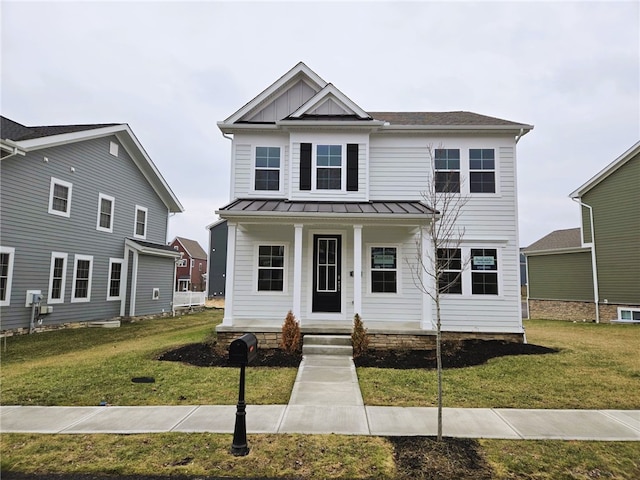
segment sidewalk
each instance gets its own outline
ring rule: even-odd
[[[248,405],[246,419],[247,433],[271,433],[338,434],[399,436],[435,436],[437,432],[437,409],[433,407],[392,407],[364,405],[352,359],[347,356],[305,355],[299,369],[288,405]],[[214,406],[108,406],[62,407],[0,406],[0,432],[85,434],[94,433],[133,434],[137,433],[190,432],[234,433],[236,405]],[[451,437],[474,438],[626,441],[640,441],[640,410],[553,410],[469,408],[443,408],[443,435]]]

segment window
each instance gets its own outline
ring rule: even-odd
[[[460,149],[435,149],[435,192],[460,193]]]
[[[111,233],[113,229],[113,218],[115,198],[100,193],[98,203],[97,230],[103,231]]]
[[[49,205],[48,213],[56,215],[70,217],[70,211],[72,188],[72,184],[68,182],[51,177]]]
[[[284,245],[262,245],[258,247],[258,272],[257,291],[284,291]]]
[[[137,238],[145,239],[147,231],[147,208],[136,205],[135,210],[135,218],[134,233],[134,237]]]
[[[438,279],[438,283],[439,293],[444,294],[462,294],[462,260],[461,249],[454,249],[444,248],[437,250],[437,262],[440,275]]]
[[[202,262],[198,262],[198,268],[199,272],[202,272],[203,268],[203,266]]]
[[[93,257],[84,255],[75,255],[74,272],[72,297],[71,302],[90,302],[91,285]]]
[[[48,299],[48,303],[52,304],[64,302],[64,298],[66,281],[66,268],[68,255],[66,253],[52,252],[51,257],[50,275]]]
[[[498,274],[497,249],[471,249],[470,253],[471,257],[472,294],[487,295],[498,295]]]
[[[371,293],[397,293],[397,275],[398,271],[397,264],[397,247],[371,247]]]
[[[316,158],[316,189],[321,190],[342,190],[342,145],[317,145]]]
[[[124,259],[118,259],[110,258],[109,263],[109,271],[108,284],[107,299],[108,301],[121,299],[121,290],[123,269]]]
[[[15,250],[13,247],[0,247],[0,306],[6,306],[10,305],[11,289],[13,273],[13,269]]]
[[[622,308],[618,307],[618,320],[625,321],[640,321],[640,308]]]
[[[470,193],[495,193],[495,156],[494,149],[469,149],[469,165]]]
[[[178,267],[186,267],[187,265],[187,259],[180,259],[177,264]]]
[[[255,177],[254,186],[255,190],[280,191],[280,147],[256,147],[255,168]]]

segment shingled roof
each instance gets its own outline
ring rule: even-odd
[[[191,258],[206,259],[207,255],[206,253],[197,241],[189,239],[182,237],[176,237],[175,241],[176,240],[180,242]]]
[[[459,126],[463,125],[476,126],[523,126],[530,127],[529,125],[465,111],[454,111],[450,112],[368,112],[374,119],[388,122],[392,125],[405,125],[409,126],[413,125],[438,126]]]
[[[29,127],[18,123],[3,116],[0,116],[0,137],[7,140],[20,141],[57,135],[82,131],[90,130],[118,125],[117,123],[101,124],[69,125],[45,126],[35,126]]]
[[[581,228],[571,228],[573,229],[556,230],[543,237],[524,249],[524,253],[530,253],[538,251],[560,250],[561,249],[579,248],[582,246],[581,239]]]

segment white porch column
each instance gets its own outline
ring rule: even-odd
[[[432,272],[433,268],[432,262],[435,254],[430,252],[431,244],[429,232],[427,227],[423,226],[420,230],[420,235],[421,255],[422,263],[421,267],[422,283],[427,291],[433,291],[434,285],[434,280]],[[435,330],[435,326],[433,320],[433,314],[432,299],[427,293],[423,292],[422,297],[423,306],[422,311],[422,317],[421,328],[424,330]]]
[[[227,257],[225,279],[225,311],[222,324],[228,326],[232,325],[233,313],[233,295],[235,271],[234,269],[235,263],[235,253],[237,229],[237,224],[234,222],[227,222],[228,231],[227,242]]]
[[[362,316],[363,312],[362,311],[362,225],[354,225],[353,228],[354,237],[353,252],[354,257],[353,270],[353,281],[354,295],[353,299],[354,305],[354,314],[358,314]]]
[[[294,267],[293,284],[293,312],[300,324],[301,324],[301,312],[302,278],[302,251],[303,229],[303,224],[295,224],[294,227],[295,231],[294,240],[294,262],[293,269]]]

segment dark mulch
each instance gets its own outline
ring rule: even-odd
[[[443,368],[460,368],[483,364],[488,360],[492,358],[510,355],[531,355],[557,353],[557,350],[537,345],[499,341],[468,340],[453,342],[443,342],[442,351]],[[435,350],[409,350],[395,351],[369,350],[364,354],[354,359],[356,367],[367,367],[405,369],[423,368],[428,369],[436,369],[436,359]],[[197,343],[184,346],[162,353],[157,360],[170,361],[176,361],[202,367],[235,367],[227,362],[227,352],[204,343]],[[298,367],[302,357],[298,354],[290,355],[279,349],[260,349],[256,360],[250,366],[283,367]]]

